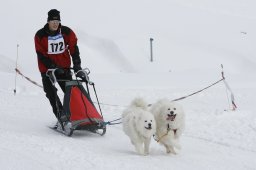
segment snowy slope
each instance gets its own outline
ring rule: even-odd
[[[243,88],[235,88],[237,98],[238,97],[239,108],[236,112],[228,111],[222,111],[228,106],[223,85],[180,102],[184,107],[187,115],[186,122],[186,130],[181,140],[183,148],[179,155],[168,155],[164,152],[164,148],[153,141],[151,145],[151,154],[146,157],[137,155],[129,140],[122,131],[121,125],[108,126],[105,136],[100,136],[86,132],[75,132],[71,139],[53,131],[48,128],[49,125],[53,125],[55,121],[47,102],[41,90],[36,87],[26,88],[27,84],[24,80],[24,86],[19,85],[19,92],[15,97],[10,88],[2,87],[1,94],[1,143],[0,147],[1,153],[0,165],[4,169],[71,169],[69,168],[78,169],[83,168],[90,169],[168,169],[171,167],[175,169],[254,169],[255,165],[255,155],[256,151],[255,144],[255,109],[251,107],[253,96],[250,91],[255,93],[255,88],[251,89]],[[111,88],[98,87],[99,95],[102,102],[106,104],[103,108],[104,117],[106,121],[113,120],[120,117],[122,111],[131,99],[138,95],[143,96],[149,101],[152,102],[161,97],[169,97],[172,99],[184,94],[189,91],[186,87],[179,88],[178,85],[172,88],[151,87]],[[1,75],[5,80],[9,80],[10,75]],[[112,104],[118,106],[111,106],[107,104]]]
[[[6,25],[1,28],[3,32],[0,55],[0,75],[1,79],[0,90],[0,153],[0,169],[43,169],[139,169],[171,169],[182,170],[186,169],[197,170],[214,169],[251,170],[256,168],[255,158],[256,154],[256,118],[255,114],[256,76],[256,64],[254,43],[256,43],[256,22],[255,2],[251,0],[239,0],[235,1],[227,0],[162,0],[120,1],[116,0],[100,1],[77,0],[71,8],[70,1],[51,1],[47,0],[42,2],[29,1],[31,7],[26,6],[22,1],[8,0],[3,2],[0,8],[0,19]],[[122,111],[134,97],[143,96],[150,104],[161,98],[166,97],[171,100],[190,94],[207,86],[221,78],[221,64],[223,64],[226,78],[234,93],[238,110],[232,111],[225,86],[222,82],[200,93],[180,101],[186,113],[186,129],[181,139],[182,149],[178,155],[170,155],[166,154],[163,147],[153,140],[151,144],[149,156],[141,156],[136,153],[127,136],[123,133],[121,125],[108,126],[106,136],[100,136],[87,132],[77,132],[70,138],[57,133],[48,128],[56,122],[42,89],[29,82],[17,74],[17,95],[13,94],[15,79],[15,69],[18,43],[18,66],[24,74],[41,85],[41,79],[38,71],[33,41],[34,33],[46,23],[47,11],[52,8],[56,8],[60,10],[63,25],[68,25],[77,33],[83,66],[91,69],[91,80],[95,82],[105,121],[109,121],[120,118]],[[154,63],[149,62],[149,37],[154,37],[153,45]],[[59,91],[60,96],[64,95]]]

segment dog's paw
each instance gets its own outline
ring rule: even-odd
[[[173,146],[167,146],[166,149],[166,153],[168,154],[172,154],[177,155],[178,154],[175,150]]]
[[[145,153],[143,152],[137,151],[138,154],[144,156],[145,156]]]
[[[144,156],[150,155],[149,154],[149,152],[144,152]]]
[[[143,148],[139,147],[136,145],[135,144],[135,148],[138,154],[143,155],[144,155],[144,153]]]
[[[165,152],[168,154],[173,154],[175,155],[179,154],[175,151],[171,151],[169,150]]]

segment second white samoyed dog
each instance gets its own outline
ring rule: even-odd
[[[167,99],[162,99],[152,105],[150,110],[153,114],[155,118],[157,127],[156,130],[156,137],[159,143],[164,145],[166,149],[166,152],[169,153],[177,154],[178,153],[174,150],[177,149],[181,149],[181,147],[179,141],[180,137],[184,130],[185,126],[185,115],[182,106],[176,103],[177,102],[172,102]]]
[[[132,144],[134,145],[137,152],[142,155],[148,155],[149,153],[149,148],[151,140],[151,138],[155,132],[156,130],[156,126],[154,117],[152,113],[148,111],[147,110],[147,105],[145,101],[141,98],[137,98],[132,101],[132,102],[130,106],[125,110],[124,111],[122,115],[122,119],[123,129],[125,133],[130,139]]]

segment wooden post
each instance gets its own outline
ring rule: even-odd
[[[151,38],[150,39],[150,61],[153,62],[153,40],[155,39]]]

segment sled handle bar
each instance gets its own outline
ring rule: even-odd
[[[57,81],[56,74],[55,76],[55,71],[59,69],[62,69],[62,68],[56,68],[54,69],[48,69],[46,73],[46,74],[49,78],[52,84],[55,84]],[[79,70],[76,74],[76,75],[80,72],[84,72],[86,77],[85,80],[80,80],[85,82],[87,81],[90,85],[95,84],[89,80],[89,76],[87,76],[91,73],[90,72],[89,68],[85,68],[81,70]],[[63,68],[64,69],[75,70],[72,68]],[[58,80],[61,81],[67,81],[65,80]]]
[[[55,71],[60,68],[56,68],[54,69],[48,69],[46,73],[46,74],[49,78],[52,84],[55,84],[57,81],[57,79],[55,75]]]

